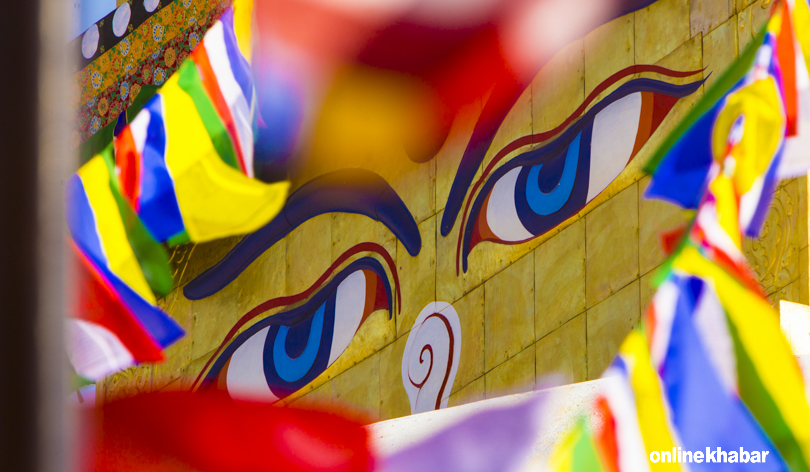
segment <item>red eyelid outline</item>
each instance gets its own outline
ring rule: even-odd
[[[683,72],[671,70],[657,65],[634,65],[621,70],[615,73],[598,85],[588,96],[585,100],[568,118],[555,128],[539,133],[522,137],[511,142],[501,149],[487,166],[476,184],[475,189],[483,182],[498,162],[511,152],[521,147],[542,142],[561,132],[584,113],[587,107],[603,92],[620,80],[634,74],[645,73],[656,73],[674,78],[684,78],[705,71],[704,69]]]
[[[373,252],[379,254],[386,262],[392,274],[394,282],[397,301],[394,309],[398,312],[401,308],[401,293],[397,270],[393,259],[384,247],[376,243],[367,242],[355,245],[342,254],[324,273],[316,282],[303,292],[289,296],[275,298],[261,303],[239,319],[231,329],[215,352],[208,360],[189,390],[193,391],[209,368],[211,364],[222,351],[227,344],[245,324],[265,312],[274,308],[294,304],[311,296],[332,274],[336,269],[350,257],[362,252]]]
[[[682,78],[691,76],[706,70],[706,68],[690,71],[676,71],[655,65],[634,65],[621,70],[615,73],[598,85],[575,111],[565,120],[555,128],[540,133],[524,136],[516,139],[504,146],[493,158],[487,166],[480,177],[473,186],[472,190],[467,197],[460,228],[457,246],[456,269],[456,275],[459,276],[459,256],[461,248],[463,234],[470,206],[473,198],[478,190],[497,164],[508,154],[522,147],[542,142],[554,136],[562,131],[583,114],[587,107],[603,92],[620,80],[634,74],[645,73],[656,73],[675,78]]]

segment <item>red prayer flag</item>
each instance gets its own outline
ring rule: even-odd
[[[92,433],[84,448],[84,470],[99,472],[208,472],[275,471],[364,472],[373,470],[374,463],[368,447],[367,434],[360,422],[332,413],[277,407],[259,403],[235,402],[225,395],[182,392],[146,394],[107,403],[94,410],[84,410],[86,426]]]

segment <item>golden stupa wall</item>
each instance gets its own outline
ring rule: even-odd
[[[189,335],[167,350],[168,360],[163,365],[136,367],[107,379],[98,387],[100,401],[137,392],[188,388],[238,318],[263,301],[304,291],[350,246],[367,241],[380,243],[394,257],[401,282],[402,308],[390,321],[386,310],[377,311],[364,323],[343,355],[317,379],[280,403],[296,405],[332,401],[350,404],[381,420],[411,414],[410,406],[400,373],[407,336],[418,313],[433,300],[451,303],[460,317],[462,345],[458,370],[449,399],[450,406],[534,388],[544,376],[557,372],[576,382],[599,377],[652,296],[651,278],[665,257],[659,243],[659,234],[687,220],[688,215],[671,205],[641,198],[649,181],[640,168],[658,144],[702,94],[704,88],[679,102],[635,159],[608,188],[575,216],[532,242],[511,246],[483,243],[470,253],[470,271],[457,277],[455,267],[459,221],[446,238],[438,230],[453,177],[481,106],[473,107],[455,122],[450,137],[437,157],[424,165],[411,162],[404,154],[340,165],[369,166],[397,190],[418,224],[423,246],[418,256],[412,258],[386,227],[364,216],[338,213],[318,216],[305,223],[267,251],[225,289],[206,299],[192,302],[183,297],[182,286],[221,258],[238,241],[238,237],[212,243],[177,247],[172,255],[178,288],[160,302],[162,308],[181,323]],[[483,165],[505,144],[519,137],[553,128],[569,116],[598,84],[618,70],[636,64],[655,64],[679,71],[706,69],[707,87],[735,59],[763,23],[767,13],[761,0],[660,0],[644,10],[614,20],[561,50],[540,72],[501,126]],[[770,299],[808,303],[807,178],[785,181],[779,188],[761,238],[746,242],[746,251]],[[336,169],[337,163],[314,163],[304,173],[310,177]],[[673,83],[692,81],[701,74]]]

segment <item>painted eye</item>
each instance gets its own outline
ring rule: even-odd
[[[364,257],[355,261],[341,271],[325,286],[300,307],[262,319],[234,339],[216,359],[201,384],[200,391],[212,388],[225,391],[234,399],[272,402],[285,397],[306,385],[327,369],[346,349],[357,331],[369,315],[377,309],[387,309],[391,312],[391,288],[382,265],[372,257]]]
[[[521,154],[494,171],[478,193],[464,228],[460,254],[463,270],[467,270],[467,255],[481,241],[491,241],[503,244],[518,244],[535,238],[555,227],[579,211],[606,188],[619,175],[645,144],[678,100],[695,92],[704,82],[700,81],[684,85],[675,85],[651,79],[636,79],[626,83],[591,108],[582,118],[545,146]]]

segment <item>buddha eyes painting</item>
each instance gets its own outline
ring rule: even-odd
[[[215,389],[225,391],[233,398],[237,399],[272,402],[282,399],[311,382],[333,364],[346,349],[356,333],[371,313],[379,309],[387,309],[391,315],[393,297],[385,270],[377,260],[370,257],[364,257],[353,261],[301,306],[262,319],[234,338],[225,340],[220,352],[200,383],[199,390]],[[258,312],[252,312],[246,319],[255,317]]]
[[[538,147],[524,152],[492,171],[493,166],[506,152],[498,153],[476,184],[468,198],[459,247],[461,268],[466,273],[469,253],[481,242],[489,241],[501,244],[519,244],[533,239],[547,232],[578,212],[613,182],[647,142],[679,99],[693,94],[703,84],[703,80],[677,85],[658,80],[642,78],[628,81],[594,105],[577,120],[572,116],[559,127],[560,132],[541,133],[542,137],[554,137]],[[523,138],[516,141],[518,145],[532,140]],[[607,83],[599,87],[604,90],[611,84]],[[574,114],[581,113],[587,102]],[[660,68],[659,73],[671,72]],[[515,148],[514,142],[507,150]]]
[[[370,249],[387,262],[395,283],[399,283],[393,261],[417,256],[423,243],[414,216],[385,178],[386,169],[369,169],[346,169],[324,174],[304,183],[289,199],[281,215],[265,227],[241,240],[222,260],[187,284],[183,290],[188,299],[201,300],[215,293],[230,283],[261,254],[306,220],[327,213],[355,213],[377,221],[399,242],[401,252],[393,256],[374,243],[364,243],[340,257],[310,290],[273,307],[299,306],[268,316],[268,301],[256,308],[233,327],[198,379],[197,390],[222,389],[232,397],[276,402],[300,390],[333,365],[372,311],[386,308],[392,317],[393,296],[386,272],[380,262],[369,255],[351,261],[350,256]],[[658,66],[639,65],[623,69],[602,82],[570,116],[553,129],[514,140],[499,150],[467,192],[456,255],[457,269],[468,271],[468,256],[477,245],[485,241],[507,245],[520,244],[541,236],[577,213],[604,191],[639,153],[679,100],[696,92],[705,82],[699,79],[675,85],[672,79],[694,76],[702,71],[677,72]],[[433,338],[445,331],[460,342],[459,326],[449,331],[425,325],[419,336]],[[461,160],[456,176],[470,173],[473,162]],[[442,404],[449,392],[441,388],[430,405]],[[637,78],[642,72],[654,73],[661,79]],[[415,371],[426,361],[417,354]],[[523,151],[507,161],[505,157],[515,151]],[[459,352],[452,359],[457,366]]]

